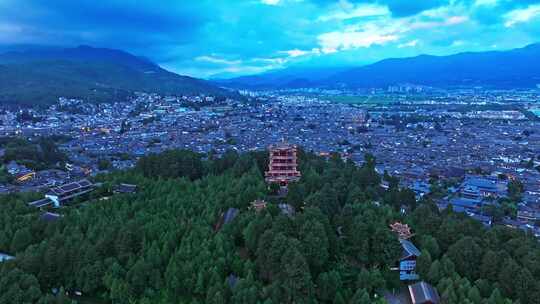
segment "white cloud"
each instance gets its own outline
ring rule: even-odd
[[[260,62],[268,64],[278,65],[279,66],[284,64],[288,62],[289,61],[285,58],[282,58],[279,57],[275,58],[254,58],[250,60],[251,62],[255,63]]]
[[[412,47],[416,47],[414,46],[418,45],[419,41],[417,38],[416,40],[414,40],[404,43],[398,45],[398,48]]]
[[[268,5],[278,5],[280,2],[280,0],[261,0],[261,3]]]
[[[317,38],[319,46],[321,52],[326,54],[338,52],[342,50],[346,50],[360,48],[368,48],[374,45],[383,45],[406,37],[408,33],[429,30],[439,29],[443,27],[450,27],[466,23],[471,19],[463,12],[456,11],[448,7],[425,11],[413,16],[401,18],[393,18],[390,13],[384,14],[388,8],[374,5],[366,5],[372,9],[366,10],[366,14],[379,13],[380,15],[365,20],[361,20],[353,25],[345,26],[341,23],[342,29],[320,34]],[[343,19],[356,14],[358,7],[344,0],[346,5],[341,6],[345,9],[342,11],[350,14],[328,14],[318,20]],[[412,40],[398,45],[399,48],[410,47],[416,46],[419,41]],[[351,9],[346,10],[347,6]]]
[[[285,54],[289,56],[288,57],[292,58],[305,56],[312,55],[319,55],[321,52],[319,48],[314,48],[310,50],[306,50],[294,49],[286,51],[281,51],[277,53],[281,54]]]
[[[229,60],[212,56],[200,56],[195,58],[196,61],[208,62],[217,64],[230,65],[238,65],[242,63],[242,61],[240,60]]]
[[[463,23],[469,20],[470,19],[466,16],[452,16],[448,18],[443,22],[443,25],[455,25]]]
[[[475,0],[474,5],[477,6],[496,6],[498,4],[498,0]]]
[[[466,16],[449,16],[451,17],[446,17],[441,21],[414,21],[406,22],[404,26],[405,29],[409,30],[430,29],[440,27],[452,26],[461,24],[468,21],[470,19]]]
[[[362,4],[349,8],[343,6],[345,5],[340,6],[340,9],[337,10],[326,15],[321,16],[316,20],[321,21],[345,20],[355,18],[366,17],[381,16],[390,15],[389,7],[379,5],[371,4]]]
[[[298,57],[303,56],[311,53],[309,52],[311,51],[307,51],[296,49],[292,49],[294,50],[282,51],[278,52],[282,54],[286,54],[290,57]]]
[[[466,42],[462,40],[456,40],[455,42],[454,40],[450,46],[453,47],[458,47],[463,46]]]
[[[511,27],[519,23],[523,23],[527,22],[540,15],[540,3],[535,5],[530,5],[529,7],[522,9],[518,9],[511,11],[504,15],[505,23],[504,22],[505,27]]]
[[[364,26],[361,30],[348,30],[341,32],[338,31],[326,33],[318,36],[320,46],[323,53],[334,53],[340,50],[346,50],[358,48],[366,48],[375,45],[382,45],[392,41],[398,40],[399,36],[389,33],[385,33],[385,30],[378,27],[372,24]]]

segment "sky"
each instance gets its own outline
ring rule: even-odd
[[[164,67],[177,73],[205,78],[255,74],[290,67],[335,67],[364,65],[388,58],[417,56],[421,54],[444,55],[470,51],[505,50],[540,42],[540,0],[357,0],[99,0],[0,0],[0,46],[22,45],[76,46],[81,44],[120,49],[148,58]]]

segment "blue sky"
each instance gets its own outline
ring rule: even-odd
[[[421,54],[443,55],[466,51],[501,50],[519,47],[540,41],[540,0],[380,0],[376,1],[342,0],[143,0],[135,1],[99,0],[0,0],[0,45],[21,44],[39,44],[69,46],[84,44],[100,47],[119,48],[144,56],[175,72],[200,77],[215,75],[237,75],[258,73],[292,66],[319,67],[361,65],[392,57],[406,57]]]

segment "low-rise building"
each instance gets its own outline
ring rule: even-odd
[[[1,253],[0,254],[0,263],[10,260],[14,259],[16,258],[7,254]]]
[[[402,254],[399,261],[400,280],[404,281],[409,280],[415,280],[419,279],[419,275],[416,272],[416,262],[417,258],[422,254],[417,247],[411,242],[407,240],[401,239],[399,241],[402,247]]]
[[[409,296],[412,304],[437,304],[441,303],[440,297],[437,291],[434,287],[427,283],[422,281],[412,285],[408,285]]]
[[[115,187],[115,188],[113,191],[114,193],[119,194],[127,194],[136,193],[137,191],[137,185],[131,184],[122,183]]]
[[[526,206],[520,206],[517,212],[517,219],[521,221],[532,223],[537,223],[535,222],[540,221],[540,210],[536,209]]]
[[[50,191],[44,196],[53,202],[54,206],[58,208],[67,202],[77,197],[79,197],[94,190],[94,185],[89,180],[84,179],[77,182],[73,182],[56,187],[50,189]]]

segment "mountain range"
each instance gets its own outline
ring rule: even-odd
[[[37,47],[0,53],[0,104],[37,105],[54,103],[59,97],[78,98],[94,102],[103,102],[129,99],[137,91],[158,93],[164,95],[193,95],[202,93],[218,96],[238,96],[229,89],[322,88],[384,88],[391,85],[406,83],[443,88],[462,87],[513,88],[532,88],[540,84],[540,44],[533,44],[526,47],[507,51],[471,52],[445,56],[420,55],[416,57],[387,59],[368,65],[357,67],[311,68],[290,68],[257,75],[227,79],[207,81],[173,73],[162,68],[148,59],[119,50],[81,46],[73,48],[41,48]]]
[[[421,55],[416,57],[387,59],[368,65],[349,68],[310,70],[294,70],[286,69],[253,76],[247,76],[224,80],[215,80],[218,84],[233,88],[264,89],[310,87],[331,88],[384,88],[391,85],[407,83],[443,88],[460,87],[474,87],[478,86],[490,88],[531,88],[540,84],[540,44],[533,44],[522,48],[505,51],[473,52],[444,56]]]
[[[95,102],[100,102],[124,100],[130,97],[135,91],[158,93],[165,95],[187,95],[203,93],[221,96],[228,96],[233,94],[206,81],[186,76],[177,75],[162,68],[148,59],[132,55],[124,51],[86,46],[80,46],[73,48],[32,48],[27,50],[6,52],[0,55],[0,103],[31,105],[49,104],[54,102],[60,97],[79,98]]]

